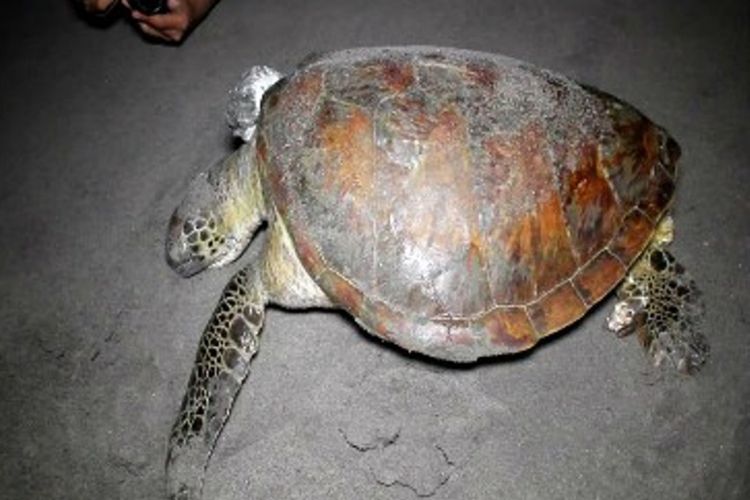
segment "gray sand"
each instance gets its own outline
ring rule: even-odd
[[[712,345],[712,359],[697,377],[664,376],[649,368],[635,339],[617,340],[602,328],[612,298],[577,325],[524,356],[459,369],[412,357],[371,339],[340,313],[270,311],[258,356],[209,467],[206,499],[594,499],[738,499],[750,497],[750,353],[748,333],[750,134],[750,5],[746,2],[562,2],[353,0],[329,2],[224,0],[184,45],[176,49],[143,42],[125,21],[99,29],[77,18],[68,2],[8,2],[0,19],[0,169],[0,405],[0,499],[148,499],[161,497],[167,434],[179,405],[200,334],[225,283],[258,246],[229,268],[182,280],[165,265],[163,250],[166,222],[192,174],[228,152],[231,142],[223,117],[226,93],[247,66],[265,63],[286,72],[309,52],[368,45],[423,44],[454,46],[501,53],[559,71],[626,99],[671,131],[684,148],[676,208],[677,240],[672,247],[702,286],[707,306],[706,329]]]

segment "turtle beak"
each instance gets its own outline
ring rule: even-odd
[[[166,244],[166,258],[167,262],[172,269],[184,278],[190,277],[205,269],[208,265],[202,255],[192,252],[186,240],[183,228],[185,223],[181,218],[174,214],[170,219]]]

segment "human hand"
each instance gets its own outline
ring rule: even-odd
[[[131,16],[138,25],[140,30],[147,35],[168,42],[177,43],[181,42],[193,27],[198,24],[218,0],[168,0],[167,4],[169,10],[166,14],[147,15],[132,9],[127,0],[122,0],[124,5],[131,11]]]
[[[119,3],[118,0],[79,0],[79,2],[87,13],[99,16],[102,16],[107,14]]]

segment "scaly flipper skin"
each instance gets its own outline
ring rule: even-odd
[[[236,274],[224,291],[217,307],[201,338],[195,362],[181,408],[172,430],[167,461],[167,485],[169,498],[183,500],[200,498],[205,468],[216,441],[228,417],[234,400],[248,372],[251,359],[258,349],[258,338],[264,319],[265,295],[263,285],[256,272],[250,269],[245,269]]]
[[[633,267],[617,292],[619,301],[608,319],[608,328],[620,336],[636,333],[640,342],[658,367],[665,363],[682,373],[691,374],[699,370],[709,357],[709,346],[700,328],[703,312],[703,306],[697,286],[685,269],[665,247],[672,239],[672,222],[668,217],[657,230],[652,243]]]

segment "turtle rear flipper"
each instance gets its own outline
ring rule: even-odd
[[[618,290],[618,302],[613,313],[608,319],[608,327],[620,335],[636,332],[640,342],[658,367],[666,362],[682,373],[693,373],[700,369],[709,356],[709,346],[700,328],[703,314],[703,305],[698,287],[683,266],[660,243],[653,243],[643,254]]]

